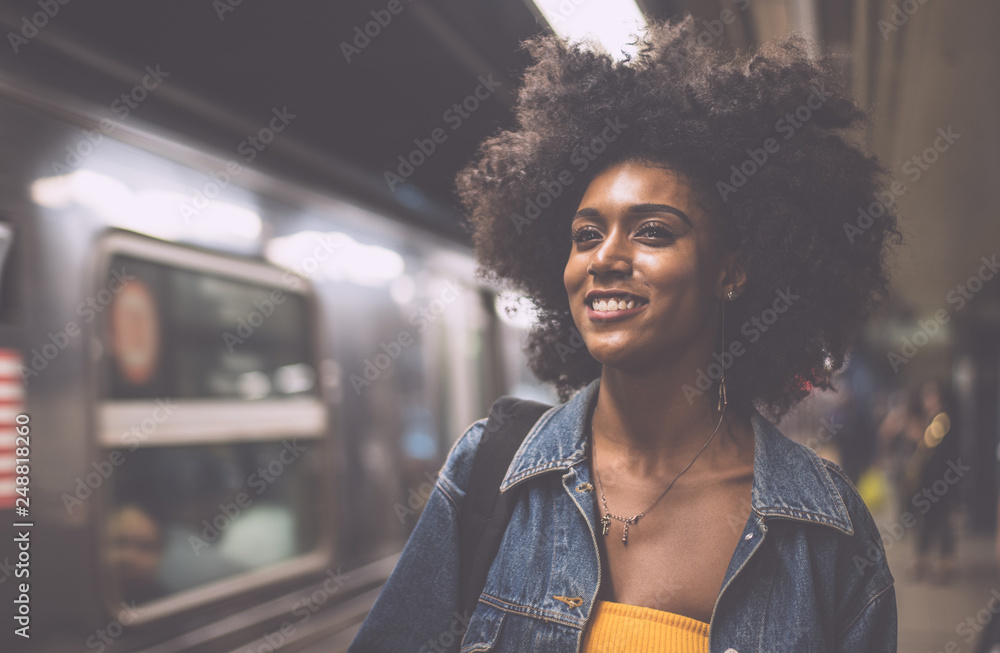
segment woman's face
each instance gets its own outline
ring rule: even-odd
[[[667,364],[694,346],[710,352],[716,332],[714,321],[716,304],[734,284],[724,269],[728,263],[717,248],[709,216],[702,211],[693,191],[683,178],[665,169],[628,161],[610,167],[596,176],[587,188],[571,224],[572,248],[564,272],[564,282],[575,322],[590,353],[603,365],[621,369],[640,370]]]

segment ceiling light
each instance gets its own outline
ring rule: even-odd
[[[627,44],[635,39],[633,35],[644,32],[646,21],[634,0],[534,0],[534,3],[556,34],[572,41],[579,41],[586,38],[597,40],[610,55],[618,59],[623,59],[622,51],[635,56],[636,48]]]

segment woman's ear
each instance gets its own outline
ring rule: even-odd
[[[735,250],[728,254],[723,260],[719,275],[716,294],[717,298],[724,300],[729,299],[734,299],[742,293],[747,279],[741,250]]]

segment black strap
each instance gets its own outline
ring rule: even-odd
[[[460,564],[459,599],[463,615],[472,615],[485,584],[488,572],[497,553],[518,498],[518,493],[513,489],[501,495],[499,487],[517,450],[527,434],[543,413],[552,407],[538,402],[502,396],[493,405],[472,466],[469,484],[459,512]]]

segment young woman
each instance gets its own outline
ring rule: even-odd
[[[635,59],[623,62],[549,36],[529,42],[537,62],[527,71],[517,107],[518,129],[490,137],[457,184],[472,223],[477,254],[485,273],[528,294],[540,312],[528,348],[533,372],[557,385],[563,402],[540,417],[515,455],[500,486],[504,492],[519,486],[518,502],[474,613],[460,613],[457,514],[486,421],[477,422],[455,444],[405,551],[351,647],[351,651],[713,651],[895,651],[896,596],[877,527],[843,471],[783,436],[759,411],[778,417],[814,388],[826,388],[887,282],[885,259],[888,240],[896,234],[894,208],[882,199],[882,169],[849,139],[865,114],[835,85],[833,75],[794,38],[735,61],[702,47],[692,20],[650,28]]]

